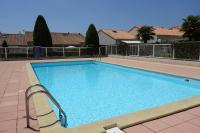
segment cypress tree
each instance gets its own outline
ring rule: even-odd
[[[5,39],[2,44],[2,47],[8,47],[7,42]]]
[[[33,34],[33,45],[36,46],[47,47],[51,47],[52,45],[52,40],[50,32],[46,22],[43,16],[41,15],[40,14],[37,18],[36,22],[35,23]]]
[[[90,25],[86,33],[85,44],[88,46],[98,48],[99,46],[99,37],[96,29],[94,25],[95,24],[90,24]]]

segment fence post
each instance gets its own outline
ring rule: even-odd
[[[128,51],[127,52],[128,48],[126,46],[126,56],[129,54],[127,53]]]
[[[174,44],[172,48],[173,49],[172,54],[172,58],[175,59],[175,53]]]
[[[79,46],[79,58],[81,55],[81,50]]]
[[[100,46],[98,49],[99,56],[101,52],[100,51]]]
[[[29,51],[29,47],[27,47],[27,52],[26,50],[27,56],[28,59],[29,55],[28,57]]]
[[[62,48],[63,52],[63,58],[65,55],[65,47]]]
[[[199,62],[200,60],[200,48],[199,50]]]
[[[3,49],[5,50],[5,59],[7,59],[7,48]]]
[[[138,46],[137,56],[140,56],[139,52],[140,53],[139,43]]]
[[[112,54],[112,45],[110,45],[111,49],[111,56]]]
[[[199,55],[199,62],[200,60],[200,53]]]
[[[116,46],[116,56],[118,52],[117,49],[117,44]]]
[[[108,45],[106,45],[106,55],[108,55]]]
[[[130,45],[130,54],[132,57],[133,53],[133,47],[134,46]]]
[[[153,57],[155,57],[155,45],[153,43]]]
[[[45,49],[46,53],[46,57],[48,57],[48,53],[46,52],[48,52],[47,47]]]

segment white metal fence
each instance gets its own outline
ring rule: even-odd
[[[165,58],[176,59],[180,59],[175,57],[177,57],[175,50],[173,46],[173,44],[135,44],[133,45],[107,45],[106,48],[106,52],[108,55],[112,55],[129,56],[135,56],[152,57]],[[193,60],[197,60],[200,61],[200,56],[200,51],[198,56],[197,54],[196,57],[199,57],[199,58],[194,59],[190,59]],[[187,60],[190,60],[188,57]]]
[[[100,46],[98,50],[93,48],[87,47],[71,47],[73,48],[65,47],[40,47],[40,56],[41,58],[64,57],[86,57],[84,56],[90,57],[95,55],[96,54],[103,55],[101,56],[110,55],[131,56],[155,57],[164,58],[169,58],[174,59],[176,58],[176,54],[172,44],[135,44],[133,45],[110,45]],[[36,56],[34,56],[36,52],[34,51],[34,47],[10,47],[4,48],[6,47],[0,47],[0,58],[3,59],[10,59],[15,58],[13,59],[20,58],[33,58]],[[199,59],[196,59],[200,61],[200,56],[200,55],[196,55]]]
[[[36,54],[37,53],[41,54],[38,56],[42,58],[61,57],[70,57],[74,56],[79,57],[88,56],[92,56],[97,53],[94,53],[94,48],[86,47],[76,47],[72,48],[62,47],[39,47],[39,51],[35,52],[34,47],[0,47],[0,58],[5,59],[10,59],[15,58],[13,59],[20,58],[34,58]],[[97,52],[98,54],[98,51]]]
[[[110,45],[105,47],[107,47],[106,50],[108,54],[112,55],[116,55],[133,56],[142,56],[159,57],[163,57],[174,58],[174,54],[172,45],[170,44],[140,44],[136,45]]]

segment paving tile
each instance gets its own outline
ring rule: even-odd
[[[23,96],[24,98],[25,94],[25,90],[24,89],[20,89],[19,91],[18,89],[18,93],[21,98]]]
[[[1,113],[0,116],[0,122],[8,120],[13,120],[17,119],[17,112],[14,112],[10,113]]]
[[[10,120],[8,121],[0,122],[0,131],[8,130],[15,129],[16,129],[16,120]]]
[[[4,130],[0,131],[0,133],[16,133],[16,129],[7,129],[9,130]]]
[[[25,104],[23,105],[18,105],[18,110],[21,111],[26,110]]]
[[[1,113],[8,112],[6,113],[11,112],[17,112],[17,105],[13,106],[12,105],[10,106],[6,106],[0,107],[0,113]]]
[[[198,119],[194,119],[189,121],[188,122],[192,124],[200,127],[200,118],[196,118]]]
[[[20,94],[20,99],[25,99],[25,90],[24,92],[20,91],[21,92],[18,91],[19,96]]]
[[[18,96],[5,96],[2,98],[2,102],[6,102],[9,101],[7,102],[12,101],[18,101]]]
[[[4,101],[6,102],[1,102],[0,107],[13,106],[17,105],[18,103],[18,101]]]
[[[24,110],[22,111],[18,111],[17,114],[17,118],[19,119],[26,118],[26,111]]]
[[[35,131],[31,129],[27,128],[20,128],[22,129],[17,129],[17,133],[39,133],[39,131]]]
[[[8,83],[6,88],[8,89],[6,90],[13,90],[11,91],[18,89],[19,83]]]
[[[16,92],[9,92],[11,93],[5,92],[4,96],[18,96],[18,93]]]
[[[20,81],[17,79],[11,79],[7,82],[10,84],[14,83],[18,83]]]
[[[5,87],[4,89],[1,85],[0,87],[0,94],[2,94],[3,95],[5,91]]]
[[[193,119],[195,119],[197,116],[191,114],[186,112],[187,111],[179,113],[178,113],[174,115],[176,117],[181,120],[186,121]]]
[[[6,88],[5,93],[18,93],[18,88],[15,88],[11,89],[7,89]]]
[[[184,122],[184,121],[178,118],[173,115],[172,116],[168,116],[160,119],[158,119],[165,123],[171,126],[175,126],[176,125]]]
[[[183,132],[182,131],[177,129],[173,127],[170,127],[170,128],[163,130],[157,133],[185,133]]]
[[[174,127],[181,131],[185,133],[200,133],[200,127],[192,125],[193,124],[186,123],[182,123],[184,124],[181,124]]]
[[[25,101],[20,100],[22,101],[18,101],[18,106],[20,106],[25,105]]]
[[[200,107],[196,107],[196,108],[191,109],[187,111],[188,113],[199,116],[200,118]]]
[[[143,125],[156,132],[158,132],[158,131],[171,127],[169,125],[159,120],[153,120],[155,121],[151,121],[143,124]]]
[[[4,88],[5,89],[7,84],[7,82],[6,84],[4,80],[3,83],[0,83],[1,88]],[[1,76],[3,77],[2,74]]]
[[[153,133],[153,131],[149,129],[142,125],[138,125],[136,126],[130,127],[123,130],[125,133]]]

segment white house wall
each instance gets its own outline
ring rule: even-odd
[[[112,39],[111,37],[104,33],[104,32],[101,31],[97,34],[99,35],[99,39],[100,45],[115,45],[116,44],[116,40]]]

